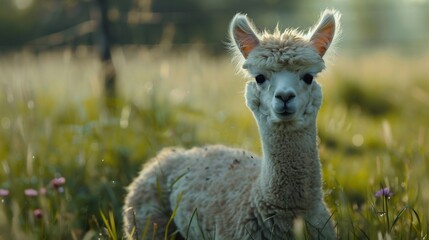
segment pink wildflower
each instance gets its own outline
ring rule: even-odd
[[[30,197],[34,197],[38,195],[38,191],[34,189],[25,189],[24,192],[25,195]]]
[[[46,188],[43,187],[39,189],[39,194],[42,195],[46,195],[47,191]]]
[[[58,189],[63,185],[64,185],[66,180],[65,179],[64,177],[58,177],[60,178],[56,178],[52,179],[50,183],[52,184],[50,185],[54,187],[54,188]]]
[[[33,216],[37,219],[41,219],[43,217],[43,213],[41,209],[37,208],[39,209],[35,209],[33,212]]]
[[[9,190],[5,189],[0,189],[0,196],[3,197],[10,195],[9,194]]]

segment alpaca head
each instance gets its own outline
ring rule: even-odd
[[[254,80],[248,82],[246,89],[246,101],[260,125],[273,124],[293,129],[302,128],[315,121],[322,99],[321,89],[318,83],[314,80],[317,74],[323,70],[325,66],[323,58],[339,29],[338,22],[340,14],[334,11],[328,10],[322,14],[320,21],[310,30],[308,34],[304,34],[297,31],[288,29],[283,32],[276,28],[273,33],[258,33],[246,16],[238,13],[231,22],[230,31],[232,42],[232,48],[237,58],[242,60],[238,62]]]

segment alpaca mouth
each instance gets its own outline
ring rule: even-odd
[[[286,121],[292,119],[296,112],[296,105],[294,100],[292,100],[288,102],[287,103],[282,100],[281,101],[277,98],[273,101],[272,109],[277,118],[281,119],[279,120],[284,120]]]
[[[278,113],[280,112],[276,112],[275,114],[277,118],[281,121],[290,121],[294,118],[295,114],[296,111],[289,111],[285,110],[285,111]]]

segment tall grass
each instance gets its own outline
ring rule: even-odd
[[[246,109],[243,98],[244,80],[236,74],[229,57],[211,57],[194,50],[166,53],[160,50],[117,49],[114,54],[114,62],[119,74],[119,98],[117,111],[111,112],[104,109],[99,80],[100,66],[95,56],[80,48],[75,55],[67,51],[41,54],[17,53],[0,58],[0,190],[0,238],[9,239],[87,239],[98,238],[117,239],[122,237],[120,213],[126,187],[136,175],[142,163],[165,146],[178,145],[185,147],[215,143],[221,143],[260,152],[258,133],[250,112]],[[340,237],[365,239],[384,238],[427,238],[429,206],[428,124],[429,82],[427,75],[428,54],[412,58],[402,58],[387,51],[360,56],[341,56],[317,79],[323,85],[324,103],[319,115],[320,154],[324,173],[324,186],[329,207],[333,210]],[[389,188],[390,195],[375,196],[376,192],[384,188]],[[62,177],[66,180],[63,184],[55,185],[53,181]],[[34,190],[37,195],[25,194],[27,189]]]

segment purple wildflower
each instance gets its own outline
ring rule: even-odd
[[[33,212],[33,216],[37,219],[41,219],[43,217],[43,213],[41,209],[37,208],[39,209],[35,209]]]
[[[66,180],[64,177],[58,177],[60,178],[56,178],[52,179],[50,183],[52,184],[50,185],[56,189],[59,189],[61,186],[65,184]]]
[[[3,197],[10,195],[9,194],[9,190],[5,189],[0,189],[0,196]]]
[[[38,191],[34,189],[25,189],[24,192],[25,195],[30,197],[34,197],[38,195]]]
[[[392,196],[393,194],[388,187],[384,187],[386,188],[383,188],[379,190],[375,193],[375,196],[378,198],[383,196],[384,197],[388,197],[388,198]]]

